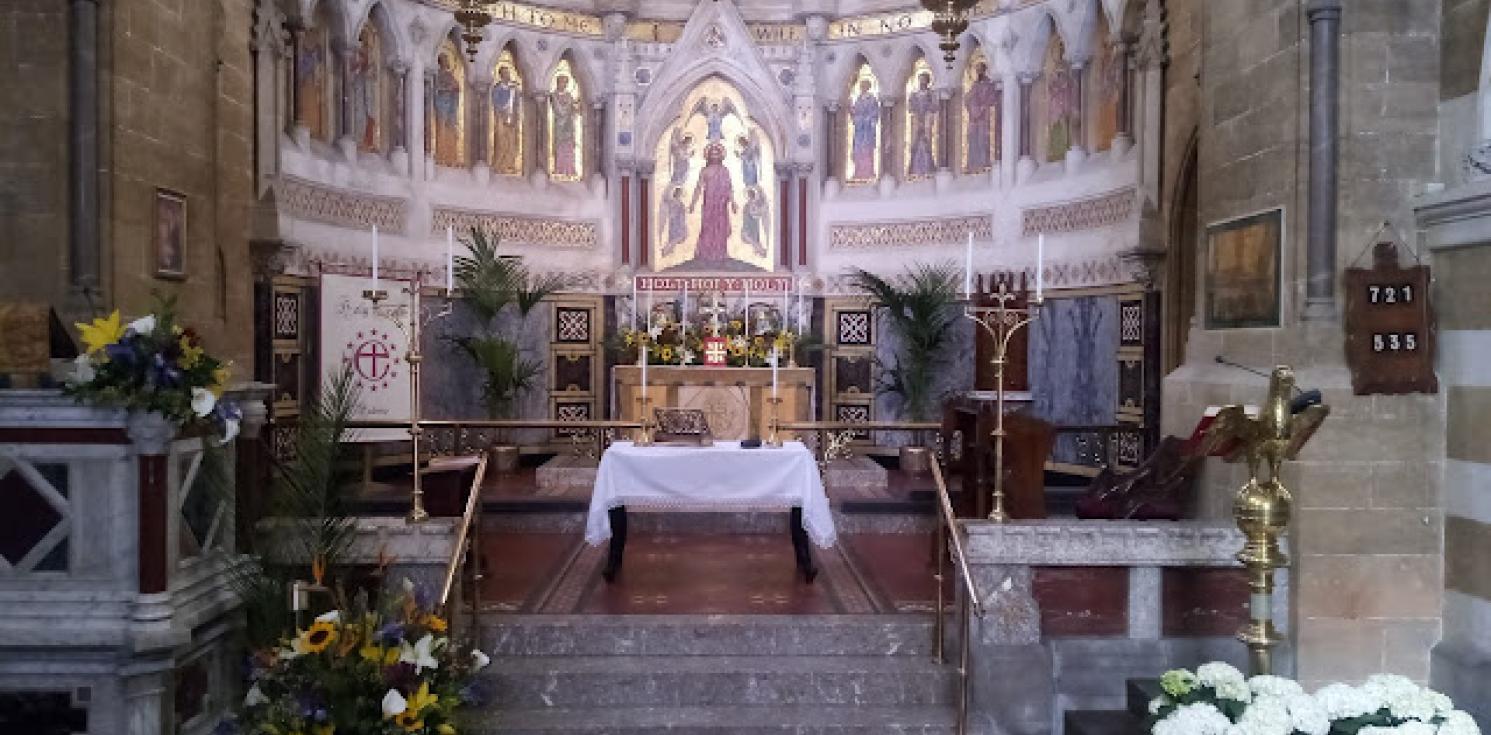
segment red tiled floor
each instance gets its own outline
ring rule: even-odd
[[[511,611],[525,610],[535,604],[544,591],[568,566],[579,541],[577,536],[565,534],[538,533],[488,532],[482,539],[484,574],[481,596],[484,608]]]
[[[931,534],[856,534],[842,539],[848,546],[851,557],[865,582],[882,606],[900,610],[930,609],[935,602],[932,559],[933,553]]]
[[[697,613],[836,613],[826,583],[806,584],[795,571],[791,542],[783,535],[704,535],[634,534],[628,541],[625,562],[614,584],[601,581],[590,589],[582,603],[580,612],[608,614]]]

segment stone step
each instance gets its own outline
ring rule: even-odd
[[[1142,735],[1142,721],[1127,711],[1117,710],[1066,711],[1064,718],[1064,735]]]
[[[499,710],[557,707],[839,705],[933,705],[954,702],[956,670],[919,657],[797,655],[789,657],[750,656],[496,657],[481,678],[491,694],[491,704]]]
[[[639,510],[629,514],[629,529],[635,533],[787,534],[787,512],[648,512]],[[536,503],[525,506],[486,504],[483,529],[487,532],[583,533],[585,527],[587,507],[558,500],[554,503]],[[928,533],[935,529],[936,521],[932,505],[909,507],[843,503],[836,506],[833,511],[836,528],[840,534],[875,533]],[[395,508],[401,513],[407,507]]]
[[[605,707],[576,709],[504,710],[484,715],[460,731],[480,735],[651,735],[655,733],[708,733],[712,735],[762,735],[769,734],[816,735],[950,735],[956,732],[954,707],[945,705],[890,707],[889,706],[791,706],[653,707]]]
[[[483,619],[483,649],[494,656],[768,656],[868,656],[913,657],[930,659],[933,648],[933,615],[842,615],[820,616],[767,615],[645,615],[617,616],[571,615],[490,615]]]

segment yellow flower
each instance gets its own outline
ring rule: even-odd
[[[179,345],[181,349],[181,356],[180,363],[182,368],[186,369],[190,369],[196,365],[204,354],[204,350],[201,347],[192,345],[188,337],[182,336],[179,340]]]
[[[425,621],[426,626],[433,632],[442,633],[446,632],[448,628],[447,622],[442,618],[436,615],[429,615]]]
[[[118,341],[123,334],[124,330],[119,311],[115,310],[108,318],[96,318],[91,324],[75,323],[86,346],[87,352],[91,354],[100,351],[106,346]]]
[[[444,723],[438,726],[437,731],[438,735],[456,735],[457,731],[452,725]]]
[[[369,645],[361,648],[360,651],[361,658],[382,666],[390,666],[398,662],[401,651],[397,648],[381,648],[377,646]]]
[[[216,397],[221,397],[225,389],[230,376],[230,371],[228,365],[223,365],[213,370],[212,376],[213,382],[210,389]]]
[[[302,633],[299,640],[299,649],[309,653],[320,653],[336,640],[338,632],[335,624],[328,621],[316,621],[310,629]]]
[[[660,356],[664,362],[669,362],[674,358],[672,346],[665,346],[661,347]]]
[[[744,325],[743,321],[737,319],[735,320],[731,320],[728,327],[732,330],[739,331],[743,329]]]
[[[420,730],[424,728],[424,723],[422,718],[412,710],[407,710],[395,716],[394,720],[397,725],[410,732]]]
[[[408,699],[405,711],[394,717],[396,724],[408,731],[416,731],[424,728],[424,722],[420,713],[427,708],[438,703],[438,696],[430,693],[428,682],[422,682],[418,691]]]

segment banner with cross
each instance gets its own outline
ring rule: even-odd
[[[359,392],[359,401],[352,418],[356,420],[407,420],[410,415],[410,385],[406,351],[408,344],[404,331],[388,317],[374,313],[373,306],[362,294],[373,285],[370,278],[327,274],[321,280],[320,375],[322,379],[341,370],[343,365],[350,367],[353,381]],[[373,442],[406,440],[410,437],[406,429],[359,429],[350,436],[350,441]],[[408,298],[401,289],[408,283],[383,279],[379,285],[389,293],[388,306],[395,308]]]

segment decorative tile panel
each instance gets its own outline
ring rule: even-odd
[[[589,354],[556,354],[554,358],[553,383],[552,390],[562,392],[582,392],[589,393],[595,389],[592,382],[593,356]]]
[[[993,239],[993,215],[977,215],[934,219],[871,223],[837,224],[830,226],[829,248],[835,250],[853,250],[950,245],[964,243],[970,234],[977,240],[988,241]]]
[[[432,214],[432,229],[441,233],[449,226],[458,231],[468,231],[473,228],[495,233],[502,244],[567,249],[595,249],[599,243],[599,227],[596,221],[574,221],[517,216],[441,207],[435,207]]]
[[[873,393],[872,376],[872,359],[866,355],[835,355],[833,362],[835,390],[839,393],[861,393],[867,395]]]
[[[553,408],[553,418],[558,421],[588,421],[594,419],[593,404],[590,400],[578,401],[555,400]],[[577,436],[584,436],[588,430],[556,429],[553,434],[557,437],[562,438]]]
[[[1143,342],[1144,315],[1142,302],[1121,302],[1120,311],[1120,346],[1141,346]]]
[[[1121,360],[1119,362],[1119,408],[1121,412],[1128,411],[1140,413],[1142,418],[1142,409],[1144,405],[1144,372],[1142,359]]]
[[[1119,432],[1114,435],[1115,447],[1115,460],[1121,469],[1126,469],[1138,466],[1143,458],[1143,438],[1142,431],[1136,430]]]
[[[281,175],[274,184],[276,201],[281,211],[296,218],[358,229],[370,229],[375,225],[385,232],[406,232],[409,202],[404,198],[377,195],[330,187],[287,175]]]
[[[67,546],[70,535],[69,471],[66,464],[36,463],[13,457],[0,459],[0,504],[6,511],[0,514],[0,571],[67,571]]]
[[[870,310],[846,310],[837,312],[835,335],[835,342],[840,345],[863,346],[872,344],[872,314]]]
[[[276,340],[297,340],[300,335],[300,323],[301,319],[300,298],[298,293],[290,292],[275,292],[273,306],[273,335]]]
[[[592,326],[591,322],[594,311],[588,308],[558,307],[555,311],[556,326],[555,331],[555,341],[562,343],[589,343],[592,338]]]
[[[1039,233],[1059,233],[1095,229],[1120,224],[1130,219],[1133,214],[1136,200],[1136,190],[1130,187],[1084,199],[1022,209],[1022,231],[1025,236],[1033,236]]]

